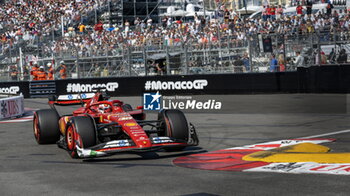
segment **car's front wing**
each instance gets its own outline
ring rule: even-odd
[[[149,139],[151,139],[152,145],[151,147],[143,148],[138,147],[131,141],[133,140],[116,140],[100,144],[97,145],[89,148],[80,148],[77,142],[76,148],[79,158],[92,158],[99,157],[108,156],[119,153],[126,152],[142,152],[155,151],[161,149],[165,147],[170,147],[193,146],[199,144],[197,143],[195,144],[190,142],[175,140],[169,137],[153,137]]]

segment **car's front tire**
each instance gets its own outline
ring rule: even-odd
[[[60,134],[58,122],[60,117],[56,111],[52,109],[45,109],[43,110],[39,110],[34,113],[33,124],[33,126],[34,136],[38,144],[53,144],[57,142],[59,140]]]
[[[76,116],[78,117],[73,117],[67,127],[66,131],[65,140],[67,145],[67,149],[69,153],[72,158],[79,158],[78,153],[76,148],[77,142],[78,140],[78,144],[80,148],[88,148],[92,146],[96,145],[97,141],[96,140],[96,130],[95,125],[92,118],[85,116]]]
[[[189,129],[187,120],[183,112],[179,110],[161,110],[158,115],[158,120],[161,122],[158,124],[159,128],[159,136],[165,136],[170,137],[182,142],[188,142],[189,138]],[[186,147],[184,146],[178,146],[174,147],[169,147],[165,148],[166,150],[171,151],[176,151],[181,150]]]

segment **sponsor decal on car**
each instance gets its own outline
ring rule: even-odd
[[[137,126],[137,123],[125,123],[124,126],[131,127]]]
[[[106,156],[108,154],[104,153],[106,152],[96,151],[89,149],[80,148],[79,145],[76,145],[77,152],[79,157],[82,158],[86,158]]]
[[[90,156],[94,157],[97,156],[97,152],[93,150],[91,150],[90,155]]]
[[[152,141],[154,144],[166,143],[170,143],[175,142],[173,140],[168,137],[154,137],[153,136]]]
[[[128,140],[114,140],[116,141],[107,142],[105,146],[102,148],[109,148],[122,147],[131,146],[131,145]]]
[[[112,114],[113,116],[122,117],[130,117],[130,114],[126,113],[118,113],[116,114]]]
[[[88,99],[92,98],[94,95],[94,93],[83,93],[81,94],[75,94],[61,95],[56,99],[59,101],[68,101],[73,100]]]
[[[125,119],[129,119],[127,120],[133,119],[131,115],[127,113],[118,113],[114,114],[111,114],[106,117],[109,119],[112,117],[117,117],[118,119],[122,119],[120,118]]]
[[[121,117],[117,120],[121,121],[124,121],[133,119],[131,116],[129,117]]]

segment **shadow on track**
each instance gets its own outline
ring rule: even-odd
[[[140,156],[141,157],[127,158],[103,158],[85,159],[82,161],[85,163],[90,163],[109,162],[119,162],[124,161],[143,160],[163,159],[170,158],[174,158],[182,156],[185,156],[193,154],[203,153],[208,152],[199,147],[189,147],[184,150],[180,152],[167,152],[170,154],[164,155],[160,155],[156,152],[152,152],[134,153],[122,153],[125,154],[135,154]],[[163,151],[158,151],[164,153],[166,153]],[[116,156],[118,155],[114,155],[112,157]]]
[[[81,162],[79,159],[75,159],[71,161],[43,161],[43,163],[58,164],[79,164],[96,165],[113,166],[116,168],[127,168],[140,166],[145,167],[172,167],[172,165],[170,164],[162,164],[146,163],[125,163],[126,162],[148,160],[164,159],[171,158],[176,158],[182,156],[187,156],[187,155],[203,153],[208,152],[207,150],[203,150],[202,148],[198,147],[189,147],[184,150],[180,152],[169,152],[169,154],[163,155],[159,155],[159,153],[167,153],[164,151],[149,152],[139,153],[120,153],[123,154],[135,154],[139,156],[140,157],[124,158],[114,158],[118,156],[118,155],[119,154],[110,156],[113,158],[104,158],[84,159],[83,158]]]

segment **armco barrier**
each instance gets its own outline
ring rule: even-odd
[[[295,72],[258,73],[236,74],[194,75],[183,75],[135,77],[94,78],[58,80],[54,81],[55,85],[50,85],[50,88],[55,86],[55,91],[57,95],[64,94],[71,94],[81,92],[90,92],[95,87],[105,87],[111,96],[139,96],[146,92],[159,92],[164,95],[180,94],[241,94],[264,93],[350,93],[350,65],[342,65],[340,66],[318,66],[307,68],[300,68]],[[19,88],[19,92],[23,93],[24,97],[30,97],[29,82],[16,82],[6,83],[0,83],[0,89],[9,90],[15,86]],[[36,89],[35,94],[46,95],[48,89]],[[52,88],[49,93],[53,93]]]
[[[4,98],[0,99],[0,119],[4,119],[13,117],[20,116],[24,114],[24,106],[23,102],[24,98],[21,94],[20,96],[16,96],[7,98]]]

